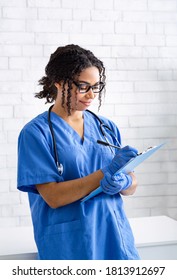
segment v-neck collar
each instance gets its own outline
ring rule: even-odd
[[[86,127],[86,120],[84,112],[83,113],[84,126],[83,131],[83,138],[81,137],[80,136],[76,130],[66,121],[61,117],[54,112],[51,112],[51,121],[54,120],[56,121],[55,125],[57,126],[58,125],[62,126],[62,130],[63,128],[67,134],[68,132],[68,136],[72,137],[74,141],[75,141],[83,145],[84,144]]]

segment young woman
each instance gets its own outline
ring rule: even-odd
[[[114,175],[124,164],[137,155],[137,150],[129,146],[122,148],[119,130],[113,122],[103,117],[97,117],[87,110],[97,96],[100,107],[105,86],[105,69],[103,63],[89,51],[76,45],[68,45],[59,48],[52,54],[45,70],[46,74],[39,82],[44,88],[35,96],[39,98],[46,98],[47,102],[54,103],[48,112],[44,112],[26,124],[19,135],[18,150],[18,189],[28,192],[34,231],[34,235],[38,250],[39,259],[49,259],[68,260],[83,259],[88,260],[95,259],[99,260],[110,259],[140,259],[134,244],[134,240],[130,226],[123,209],[123,203],[121,195],[132,195],[136,189],[137,183],[134,173]],[[101,193],[82,203],[82,199],[100,186]],[[99,144],[97,139],[107,143],[107,147]],[[119,149],[109,146],[111,145],[118,146]]]

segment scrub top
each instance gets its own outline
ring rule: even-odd
[[[105,141],[100,130],[99,121],[88,111],[83,111],[84,125],[84,139],[82,139],[72,127],[55,113],[51,111],[51,120],[55,134],[57,149],[59,160],[63,165],[63,174],[59,175],[54,158],[54,152],[52,138],[48,123],[48,112],[44,112],[26,124],[19,135],[18,146],[18,189],[28,193],[34,232],[35,241],[38,249],[38,255],[39,259],[72,260],[132,260],[139,259],[138,253],[135,247],[133,235],[124,211],[122,196],[118,194],[112,196],[102,193],[84,202],[80,200],[64,206],[53,209],[47,204],[38,192],[35,185],[44,183],[68,181],[86,176],[96,171],[109,164],[113,156],[110,148],[98,144],[97,139]],[[112,129],[119,141],[121,141],[119,130],[113,122],[105,118],[101,117],[102,121]],[[111,135],[107,133],[107,137],[110,142],[116,145],[115,140]]]

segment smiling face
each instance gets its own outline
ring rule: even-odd
[[[77,110],[81,111],[87,109],[91,104],[93,100],[94,100],[98,93],[95,93],[95,89],[97,89],[100,82],[100,78],[98,69],[95,67],[89,67],[81,72],[81,73],[76,81],[79,86],[74,85],[74,89],[76,93],[77,106]],[[94,86],[94,88],[89,88],[89,86]],[[84,93],[82,92],[87,91]]]
[[[70,107],[72,112],[77,111],[83,111],[87,109],[98,94],[99,90],[103,87],[100,87],[100,77],[98,67],[97,69],[94,65],[82,71],[75,81],[73,81],[71,91]],[[56,102],[62,102],[62,83],[57,83],[54,85],[58,88],[58,93]],[[67,109],[67,95],[68,85],[65,85],[65,98],[63,106],[66,111]],[[89,87],[92,86],[92,88]]]

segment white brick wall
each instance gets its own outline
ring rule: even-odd
[[[75,43],[90,49],[105,62],[107,70],[107,93],[103,107],[100,113],[109,117],[117,123],[122,133],[123,143],[135,146],[140,150],[167,140],[166,146],[136,170],[139,183],[139,188],[134,196],[125,198],[125,207],[129,217],[156,215],[168,215],[173,218],[177,219],[177,47],[177,0],[38,0],[0,0],[0,138],[0,227],[26,225],[31,223],[27,198],[26,194],[16,191],[16,185],[17,137],[24,124],[33,117],[47,108],[44,102],[33,98],[33,94],[37,89],[37,82],[42,76],[50,54],[60,45]],[[96,103],[92,108],[96,111]]]

